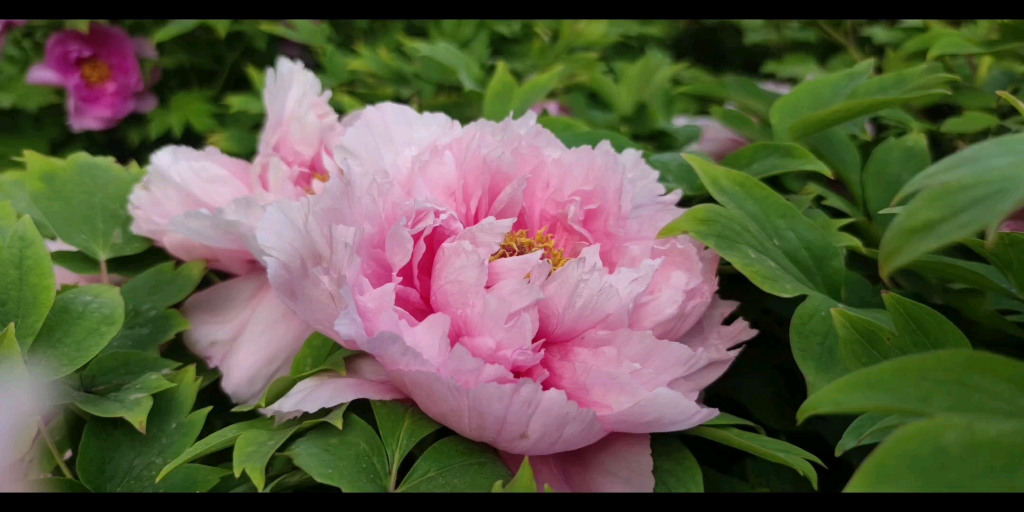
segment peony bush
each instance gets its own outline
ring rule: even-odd
[[[1023,278],[1019,271],[1024,158],[1023,24],[1016,21],[680,21],[0,20],[0,422],[0,490],[35,492],[1003,492],[1024,490]]]

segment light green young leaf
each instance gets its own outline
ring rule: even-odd
[[[532,468],[529,463],[528,456],[525,456],[516,474],[512,479],[507,486],[503,485],[503,481],[499,481],[495,482],[491,490],[492,493],[499,492],[517,492],[534,493],[538,492],[537,485]]]

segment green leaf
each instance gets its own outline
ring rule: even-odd
[[[0,375],[6,376],[11,375],[20,377],[27,375],[27,368],[24,362],[21,350],[17,343],[14,324],[8,324],[0,334]]]
[[[877,223],[885,227],[892,219],[879,213],[889,206],[901,187],[915,175],[927,167],[931,162],[927,138],[923,133],[911,133],[901,137],[894,137],[886,139],[873,150],[864,168],[862,176],[864,201],[867,214]]]
[[[709,113],[726,127],[735,133],[748,140],[759,142],[770,140],[772,136],[769,128],[758,124],[748,115],[739,111],[715,106],[710,109]]]
[[[954,134],[973,134],[998,126],[1001,122],[999,118],[987,112],[973,111],[966,111],[958,116],[947,118],[940,126],[939,131],[943,133]]]
[[[856,369],[875,364],[902,355],[901,351],[896,340],[896,333],[875,321],[848,310],[836,308],[831,311],[839,338],[840,352],[846,367]]]
[[[137,254],[107,260],[107,267],[109,273],[127,277],[134,277],[158,264],[173,261],[172,257],[163,250],[157,247],[151,247]],[[50,254],[54,264],[78,274],[87,275],[96,275],[100,273],[100,266],[98,261],[79,251],[55,251]]]
[[[862,162],[860,152],[851,139],[836,127],[807,137],[804,141],[812,152],[834,172],[850,192],[857,211],[859,211],[863,202],[862,181]]]
[[[726,157],[721,162],[722,166],[741,171],[760,179],[789,172],[800,171],[816,172],[830,178],[834,177],[831,170],[804,148],[795,144],[766,142],[753,144],[740,149]]]
[[[25,216],[15,223],[6,236],[0,249],[0,314],[0,325],[16,324],[18,330],[19,344],[26,349],[32,344],[54,302],[56,287],[56,281],[48,250],[43,239],[29,217]]]
[[[233,471],[236,478],[240,477],[243,471],[247,473],[258,491],[262,492],[265,485],[265,468],[270,459],[280,446],[300,427],[294,426],[280,429],[250,429],[245,431],[238,437],[234,447],[233,458]]]
[[[241,112],[256,115],[263,115],[265,111],[262,98],[257,93],[251,92],[237,93],[225,95],[222,101],[229,109],[229,113],[237,113]]]
[[[887,412],[871,412],[862,415],[852,422],[844,433],[842,438],[836,446],[835,453],[836,458],[855,447],[873,444],[880,442],[896,429],[907,423],[917,420],[918,416],[891,413]]]
[[[994,267],[981,263],[942,256],[929,254],[921,257],[909,264],[905,268],[923,275],[932,276],[949,282],[965,284],[978,289],[993,292],[1008,297],[1018,297],[1019,291]]]
[[[204,492],[210,489],[224,476],[231,473],[223,469],[191,464],[179,467],[167,475],[159,484],[155,483],[156,476],[167,460],[172,460],[184,452],[198,437],[210,408],[206,408],[191,412],[202,380],[195,377],[195,366],[189,366],[178,372],[171,380],[177,386],[157,394],[148,419],[147,434],[143,435],[121,421],[98,418],[90,418],[83,433],[77,460],[77,471],[81,481],[94,492]]]
[[[975,234],[980,230],[994,226],[1024,204],[1024,175],[1019,171],[1024,162],[1024,133],[993,138],[971,146],[939,161],[918,174],[907,183],[894,200],[894,205],[913,192],[919,192],[893,220],[882,239],[879,250],[880,275],[885,278],[919,257]]]
[[[1024,363],[1001,355],[964,349],[944,349],[898,357],[857,371],[838,379],[809,397],[798,410],[797,418],[800,423],[810,416],[825,414],[856,414],[875,411],[924,415],[948,413],[990,415],[1024,419]]]
[[[740,106],[750,111],[762,119],[768,119],[770,109],[780,96],[779,94],[764,90],[749,78],[738,76],[727,76],[719,80],[706,83],[685,86],[675,91],[679,93],[716,98],[726,101],[734,101]]]
[[[181,139],[187,126],[190,126],[197,134],[208,134],[221,128],[215,117],[219,106],[212,100],[212,92],[203,90],[182,90],[173,95],[166,106],[161,106],[149,114],[149,137],[154,140],[170,130],[175,138]]]
[[[495,70],[484,94],[484,118],[496,122],[502,121],[514,111],[513,103],[518,85],[515,79],[511,74],[505,61],[498,61]]]
[[[545,99],[550,93],[557,86],[563,75],[565,70],[564,66],[557,66],[547,71],[537,75],[526,81],[516,90],[512,104],[515,118],[521,116],[527,112],[532,106]]]
[[[390,487],[394,488],[398,470],[409,451],[422,439],[442,426],[428,417],[417,408],[394,401],[370,401],[378,427],[389,461]]]
[[[135,277],[123,285],[121,292],[125,302],[125,316],[124,325],[107,348],[107,351],[120,350],[154,351],[157,346],[171,339],[178,333],[188,328],[188,323],[179,312],[168,308],[184,300],[198,285],[205,273],[205,264],[201,260],[182,264],[176,270],[174,262],[168,262],[158,265]]]
[[[690,164],[677,152],[668,152],[651,155],[647,158],[648,164],[659,172],[659,180],[669,190],[682,189],[685,197],[706,195],[707,191]]]
[[[817,475],[813,467],[808,461],[812,461],[824,467],[821,461],[814,455],[786,442],[730,427],[696,427],[683,432],[687,434],[705,438],[746,452],[767,460],[790,467],[809,480],[813,487],[817,490]]]
[[[135,164],[124,168],[111,157],[95,157],[85,153],[74,153],[65,160],[45,156],[26,150],[24,157],[29,176],[29,196],[61,240],[81,250],[95,259],[102,260],[139,253],[149,247],[151,242],[132,233],[130,227],[132,221],[127,209],[128,195],[143,174]]]
[[[31,364],[49,379],[55,379],[69,374],[88,363],[109,343],[124,321],[124,303],[116,287],[107,285],[93,284],[72,289],[57,296],[49,313],[27,353]]]
[[[298,380],[323,370],[330,369],[344,374],[345,369],[344,358],[356,353],[342,347],[335,341],[319,333],[313,333],[305,342],[293,360],[291,367],[290,376]]]
[[[1024,422],[1017,420],[1011,421],[991,418],[939,417],[912,422],[894,432],[858,467],[843,492],[1024,492],[1024,470],[1020,463],[1024,455]]]
[[[704,493],[704,485],[703,474],[700,466],[690,450],[673,434],[656,434],[651,436],[651,447],[654,466],[655,487],[654,492],[669,492],[678,493],[682,492],[697,493]]]
[[[83,389],[96,393],[104,393],[123,386],[132,382],[146,374],[153,372],[160,374],[167,374],[171,370],[180,367],[181,363],[162,358],[157,354],[133,351],[111,351],[103,353],[92,360],[81,373],[81,381]]]
[[[397,492],[486,492],[492,489],[494,482],[508,480],[513,476],[492,447],[457,436],[449,436],[430,446],[417,460],[398,488]]]
[[[890,292],[883,292],[883,300],[898,335],[903,341],[903,346],[918,351],[923,351],[947,348],[971,348],[971,344],[966,337],[954,324],[939,313],[925,305],[900,296]]]
[[[200,20],[170,20],[154,32],[150,37],[154,44],[159,44],[182,35],[186,33],[190,32],[199,26],[201,22]]]
[[[848,69],[803,82],[794,87],[790,92],[773,103],[769,113],[771,124],[778,140],[791,140],[797,138],[791,135],[791,128],[794,123],[810,114],[825,110],[839,103],[848,97],[856,87],[865,81],[871,74],[875,64],[874,59],[868,59]]]
[[[939,57],[953,55],[973,55],[996,52],[1019,48],[1023,44],[1019,42],[998,45],[986,44],[979,45],[968,40],[959,34],[952,34],[938,40],[930,47],[926,56],[926,60],[931,60]]]
[[[346,413],[344,430],[327,425],[316,428],[293,442],[285,454],[299,467],[320,483],[340,488],[344,492],[388,492],[388,458],[383,444],[371,426],[354,414]]]
[[[703,423],[703,425],[707,426],[730,425],[728,426],[738,425],[753,427],[752,428],[762,435],[766,434],[764,430],[761,426],[749,421],[724,412],[719,412],[719,414],[710,420]]]
[[[8,200],[16,212],[30,216],[40,233],[44,238],[57,238],[55,234],[43,215],[31,201],[28,190],[28,172],[9,170],[0,173],[0,203]]]
[[[203,20],[204,24],[212,28],[217,34],[220,39],[225,39],[230,28],[232,24],[233,20],[221,19],[216,20]]]
[[[465,91],[472,91],[483,92],[480,84],[484,77],[484,73],[479,64],[475,59],[463,51],[447,42],[437,42],[411,41],[408,46],[415,54],[432,59],[450,69],[458,79]]]
[[[1005,276],[1012,284],[1012,288],[1018,292],[1024,289],[1024,234],[1018,233],[1006,232],[997,234],[991,247],[981,240],[971,239],[963,241],[969,248],[987,260]]]
[[[91,394],[74,391],[70,393],[71,401],[77,406],[91,415],[104,418],[123,418],[141,433],[145,435],[147,418],[153,404],[153,399],[151,395],[176,386],[157,373],[149,373],[141,377],[117,391],[104,395]]]
[[[829,310],[840,306],[835,300],[818,294],[811,294],[795,311],[790,323],[790,342],[794,358],[805,380],[808,394],[814,394],[826,385],[851,371],[840,354],[839,337]]]
[[[503,481],[496,481],[492,487],[491,492],[507,492],[534,493],[538,492],[537,485],[532,468],[529,463],[528,456],[524,456],[523,460],[516,474],[512,479],[507,486],[503,486]]]
[[[274,419],[267,417],[262,417],[256,419],[232,424],[207,436],[190,447],[169,463],[160,471],[156,478],[158,483],[169,473],[180,466],[204,456],[233,446],[242,434],[251,430],[259,430],[272,429],[274,425]]]
[[[995,94],[1002,98],[1012,105],[1023,117],[1024,115],[1024,103],[1018,98],[1012,95],[1005,91],[996,91]]]
[[[69,478],[57,477],[49,477],[30,481],[32,488],[40,489],[44,492],[61,493],[87,493],[91,492],[87,487],[78,481]]]
[[[841,296],[844,270],[843,251],[834,245],[822,228],[799,212],[796,208],[766,185],[741,172],[728,169],[689,155],[684,155],[713,197],[723,206],[702,204],[692,208],[663,229],[658,236],[667,237],[686,233],[712,248],[762,290],[782,298],[818,292],[837,298]]]

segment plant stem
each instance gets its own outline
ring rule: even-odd
[[[100,273],[101,282],[104,284],[109,284],[109,278],[108,273],[107,264],[105,259],[101,258],[99,261]]]
[[[63,458],[56,446],[54,442],[49,435],[46,427],[41,418],[36,420],[37,421],[40,432],[46,443],[52,455],[65,476],[69,479],[74,479],[69,469],[64,462]]]
[[[856,47],[853,42],[840,34],[820,20],[815,22],[825,33],[845,47],[850,54],[858,61],[862,61],[865,60],[865,56]]]

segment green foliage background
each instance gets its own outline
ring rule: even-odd
[[[23,83],[53,30],[87,28],[89,20],[35,21],[10,33],[0,63],[0,315],[0,365],[29,369],[44,359],[67,404],[26,455],[55,491],[534,491],[528,461],[514,478],[490,449],[453,435],[412,408],[388,402],[361,402],[277,424],[230,404],[214,383],[217,375],[184,349],[179,337],[188,324],[174,308],[191,293],[224,278],[195,262],[178,266],[143,238],[127,236],[126,193],[141,176],[149,155],[164,144],[213,145],[234,156],[252,157],[263,118],[262,73],[282,52],[303,59],[333,92],[332,105],[343,114],[383,100],[407,103],[421,111],[442,111],[461,121],[519,115],[542,100],[557,100],[572,116],[539,119],[569,146],[610,140],[616,148],[639,147],[669,189],[683,188],[687,213],[665,228],[664,235],[688,233],[722,254],[721,296],[743,302],[739,313],[760,331],[724,377],[708,389],[703,400],[727,414],[690,431],[652,436],[657,491],[1024,491],[1024,329],[1024,234],[996,232],[1000,222],[1024,205],[1024,102],[1024,22],[991,20],[769,21],[356,21],[104,20],[156,41],[164,77],[155,87],[161,105],[148,116],[131,116],[109,131],[72,135],[66,127],[62,92]],[[343,371],[346,351],[314,334],[291,370],[260,401],[269,405],[300,380],[320,372]],[[672,125],[678,115],[710,115],[754,143],[717,163],[691,149],[701,129]],[[80,273],[132,277],[122,288],[101,284],[52,290],[51,262]],[[755,82],[768,79],[799,84],[785,97],[762,89]],[[78,250],[48,253],[42,238],[60,238]],[[147,455],[146,465],[123,459],[122,453]],[[49,454],[74,452],[66,464]]]

